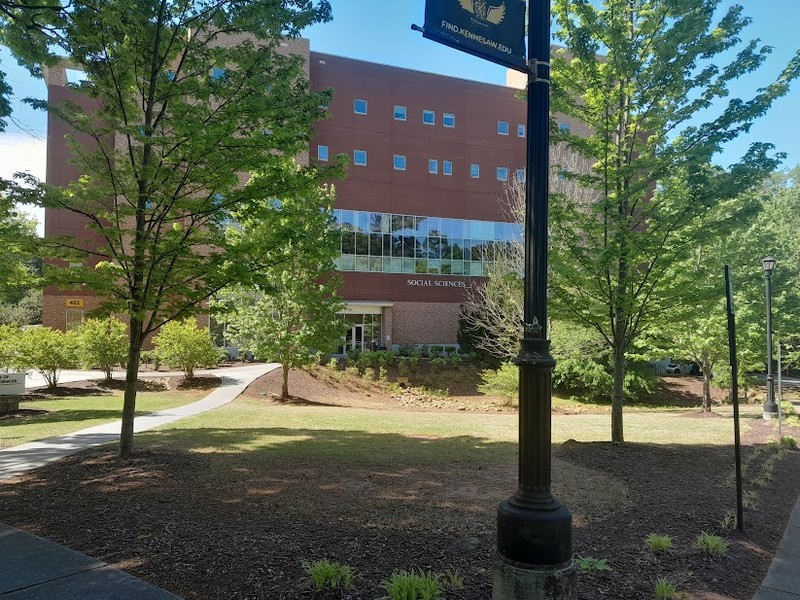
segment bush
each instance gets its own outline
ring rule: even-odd
[[[172,321],[163,326],[153,340],[156,355],[161,362],[174,369],[182,369],[187,379],[192,379],[196,368],[217,365],[221,359],[221,352],[214,344],[209,331],[198,327],[194,320]]]
[[[600,364],[590,359],[575,357],[558,359],[553,374],[553,384],[565,391],[572,394],[577,394],[589,401],[593,401],[610,398],[613,388],[613,376]]]
[[[646,544],[649,550],[653,552],[665,552],[672,547],[672,538],[667,535],[660,535],[652,533],[646,539]]]
[[[74,332],[66,333],[46,327],[32,327],[20,332],[16,342],[16,348],[15,367],[26,370],[30,369],[35,370],[43,376],[49,389],[57,386],[59,373],[63,369],[77,367],[79,352],[79,342],[78,335]]]
[[[719,556],[724,555],[727,551],[728,546],[727,542],[718,536],[708,534],[705,532],[700,533],[695,540],[695,546],[706,554],[713,556]]]
[[[518,388],[519,374],[518,367],[511,363],[505,363],[497,370],[488,369],[481,372],[481,377],[482,383],[478,386],[478,390],[483,394],[502,397],[506,400],[508,404],[514,404],[518,398]]]
[[[9,370],[14,370],[19,367],[18,352],[18,340],[21,333],[19,328],[6,325],[0,325],[0,369]]]
[[[105,373],[106,380],[111,380],[113,367],[126,363],[128,341],[127,328],[124,323],[113,317],[102,319],[89,319],[84,321],[79,334],[80,348],[82,361],[88,366],[98,368]]]

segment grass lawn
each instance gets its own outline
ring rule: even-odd
[[[48,411],[42,414],[29,414],[15,418],[0,420],[0,448],[5,448],[37,440],[71,433],[86,428],[114,421],[121,418],[123,399],[122,391],[111,390],[95,395],[67,396],[20,402],[20,409]],[[200,389],[186,389],[155,392],[141,391],[137,394],[137,415],[159,411],[190,403],[200,399],[208,394],[210,390]]]
[[[152,434],[161,442],[200,452],[237,453],[255,451],[273,458],[287,454],[305,460],[312,458],[373,462],[387,459],[430,463],[454,461],[483,460],[498,452],[504,457],[516,452],[517,432],[517,413],[485,414],[394,411],[390,412],[325,406],[265,405],[257,400],[241,398],[219,409],[168,425]],[[638,411],[626,412],[624,416],[626,441],[654,444],[730,444],[733,440],[733,419],[722,415],[699,419],[696,411]],[[553,443],[562,443],[570,438],[581,442],[610,441],[610,412],[593,412],[583,414],[553,415]],[[746,430],[752,417],[760,416],[760,406],[743,411],[742,428]]]

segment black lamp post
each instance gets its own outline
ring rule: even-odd
[[[525,239],[524,329],[520,352],[515,361],[519,368],[519,463],[518,491],[499,505],[497,518],[499,565],[495,571],[494,600],[543,599],[569,599],[575,597],[575,568],[572,559],[571,536],[572,518],[568,509],[555,499],[551,492],[551,411],[552,373],[555,362],[549,351],[550,342],[547,338],[548,195],[549,189],[550,35],[550,0],[531,0],[529,4],[529,32],[528,115]]]
[[[772,328],[772,298],[771,279],[772,273],[776,265],[776,260],[771,257],[766,257],[762,260],[762,264],[765,276],[766,312],[767,357],[766,399],[763,409],[763,418],[768,419],[778,416],[778,407],[775,401],[774,390],[774,379],[772,367],[773,363]]]

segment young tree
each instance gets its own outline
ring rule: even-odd
[[[127,357],[127,327],[116,317],[110,316],[103,319],[88,319],[83,323],[79,335],[81,355],[82,361],[91,367],[96,367],[104,372],[106,381],[111,381],[113,368],[124,364]]]
[[[327,188],[314,187],[310,180],[308,188],[280,201],[280,212],[294,222],[293,213],[308,215],[302,222],[295,223],[304,230],[300,240],[286,249],[292,254],[290,259],[266,272],[254,288],[239,287],[227,291],[221,299],[220,306],[226,313],[229,337],[243,349],[252,352],[257,359],[280,362],[283,372],[282,397],[289,398],[288,377],[290,369],[310,364],[318,353],[329,353],[340,342],[343,332],[343,322],[340,314],[343,304],[336,294],[341,281],[334,273],[333,259],[339,254],[340,234],[334,229],[332,216],[333,192]],[[264,233],[261,211],[257,210],[241,217],[241,229],[231,234],[257,246]],[[269,203],[264,203],[260,209],[269,211]]]
[[[128,315],[130,324],[120,452],[124,456],[132,452],[137,373],[144,339],[164,324],[205,310],[207,299],[227,285],[251,278],[270,266],[288,259],[284,249],[298,236],[294,223],[276,219],[258,247],[232,243],[224,236],[232,211],[266,198],[281,197],[309,179],[325,180],[333,173],[312,167],[296,168],[290,159],[306,151],[314,123],[329,103],[330,95],[310,93],[302,57],[282,47],[308,25],[330,18],[328,1],[148,0],[133,3],[120,0],[85,0],[72,6],[55,42],[71,63],[87,74],[79,90],[95,101],[98,109],[90,114],[74,103],[35,103],[95,142],[94,148],[74,143],[74,161],[83,176],[65,189],[44,186],[42,204],[81,215],[89,225],[85,237],[100,241],[89,244],[78,238],[46,239],[48,253],[83,266],[51,270],[54,282],[66,287],[84,284],[96,292],[103,302],[101,312]],[[261,172],[261,177],[246,181],[246,173]],[[23,189],[16,190],[23,200],[32,196]]]
[[[603,336],[613,353],[612,441],[624,442],[622,407],[627,351],[669,290],[665,290],[667,266],[695,243],[686,233],[686,227],[709,211],[715,204],[751,188],[775,168],[780,156],[769,156],[770,144],[754,143],[740,161],[726,171],[708,166],[724,144],[748,129],[790,85],[800,72],[800,58],[796,56],[772,83],[747,100],[732,99],[715,115],[710,107],[728,96],[728,83],[760,67],[771,51],[754,40],[740,45],[741,35],[749,22],[737,4],[723,11],[720,0],[605,0],[600,7],[584,0],[554,0],[553,11],[557,24],[556,37],[567,47],[553,58],[553,110],[572,116],[585,126],[582,131],[554,133],[594,165],[591,174],[571,173],[565,168],[562,175],[597,193],[597,200],[587,205],[566,196],[551,204],[553,218],[554,314],[594,328]],[[722,68],[715,63],[731,50],[738,50],[732,60]],[[700,113],[713,117],[702,123]],[[715,235],[708,228],[702,235]]]
[[[79,361],[79,345],[78,336],[73,332],[64,332],[46,327],[33,327],[21,331],[13,344],[16,351],[15,356],[16,366],[24,370],[32,369],[38,371],[44,378],[48,388],[57,388],[59,375],[62,369],[75,367]]]
[[[172,368],[178,368],[184,371],[186,379],[193,379],[195,369],[199,367],[209,367],[217,365],[221,357],[220,349],[216,347],[208,330],[198,326],[194,319],[189,319],[184,321],[171,321],[163,326],[153,340],[155,354],[160,361]]]

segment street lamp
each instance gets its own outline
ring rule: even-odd
[[[772,368],[773,360],[772,335],[772,300],[771,279],[772,273],[776,265],[776,260],[771,257],[766,257],[762,260],[762,264],[765,276],[766,312],[767,358],[767,373],[766,384],[767,388],[766,399],[763,409],[763,419],[769,419],[778,416],[778,408],[774,398],[774,380]]]

